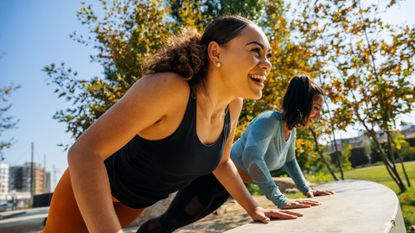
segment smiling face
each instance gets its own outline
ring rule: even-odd
[[[320,114],[322,109],[323,101],[323,97],[321,96],[315,96],[313,100],[313,102],[311,112],[305,124],[305,127],[309,127],[312,123],[320,118]]]
[[[217,69],[219,74],[222,79],[226,89],[236,97],[240,97],[250,99],[259,99],[262,95],[262,90],[264,87],[264,82],[270,72],[272,66],[269,60],[271,55],[271,51],[269,43],[263,31],[257,26],[253,24],[248,24],[239,34],[239,35],[224,45],[220,46],[220,55],[218,60],[221,64],[221,68]]]

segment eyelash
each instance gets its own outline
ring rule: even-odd
[[[251,51],[255,52],[259,57],[260,53],[260,49],[259,48],[255,48],[251,50]]]
[[[260,55],[260,49],[259,48],[255,48],[251,50],[251,51],[255,52],[259,57]],[[272,54],[268,54],[266,55],[267,59],[270,59],[272,56]]]

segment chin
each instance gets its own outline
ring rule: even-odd
[[[246,99],[257,100],[261,98],[262,96],[262,91],[258,91],[260,92],[251,93],[249,96],[245,97]]]

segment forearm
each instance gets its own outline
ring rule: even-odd
[[[252,197],[248,190],[246,188],[233,162],[230,159],[218,166],[213,172],[216,177],[231,195],[249,214],[253,212],[258,205]]]
[[[267,199],[271,201],[279,208],[283,208],[287,202],[288,200],[288,198],[280,191],[278,187],[274,182],[275,181],[270,181],[268,182],[256,182],[256,183],[259,187],[261,191],[266,197]]]
[[[294,159],[291,161],[286,163],[284,167],[289,176],[292,178],[299,190],[305,194],[306,193],[310,190],[310,189],[307,183],[299,166],[297,161]]]
[[[282,193],[279,189],[275,182],[274,182],[269,170],[265,162],[262,158],[256,157],[254,153],[250,154],[246,154],[244,157],[244,165],[247,173],[258,186],[263,194],[278,207],[281,208],[285,205],[288,200]]]
[[[72,187],[78,206],[89,232],[110,233],[118,233],[123,232],[113,207],[110,187],[108,177],[104,163],[98,156],[94,156],[77,154],[73,154],[68,158]]]

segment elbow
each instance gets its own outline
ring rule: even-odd
[[[242,164],[246,167],[244,168],[248,168],[251,164],[254,161],[258,159],[257,157],[252,154],[254,153],[245,153],[247,154],[243,154],[242,159]]]
[[[81,147],[76,143],[70,147],[67,154],[67,159],[69,170],[73,170],[74,168],[78,168],[82,166],[92,166],[95,164],[99,164],[104,162],[104,161],[98,154],[93,151],[85,149],[84,147]]]
[[[69,148],[67,155],[67,160],[69,168],[76,167],[76,164],[79,163],[79,153],[77,148],[76,147],[76,143]]]

